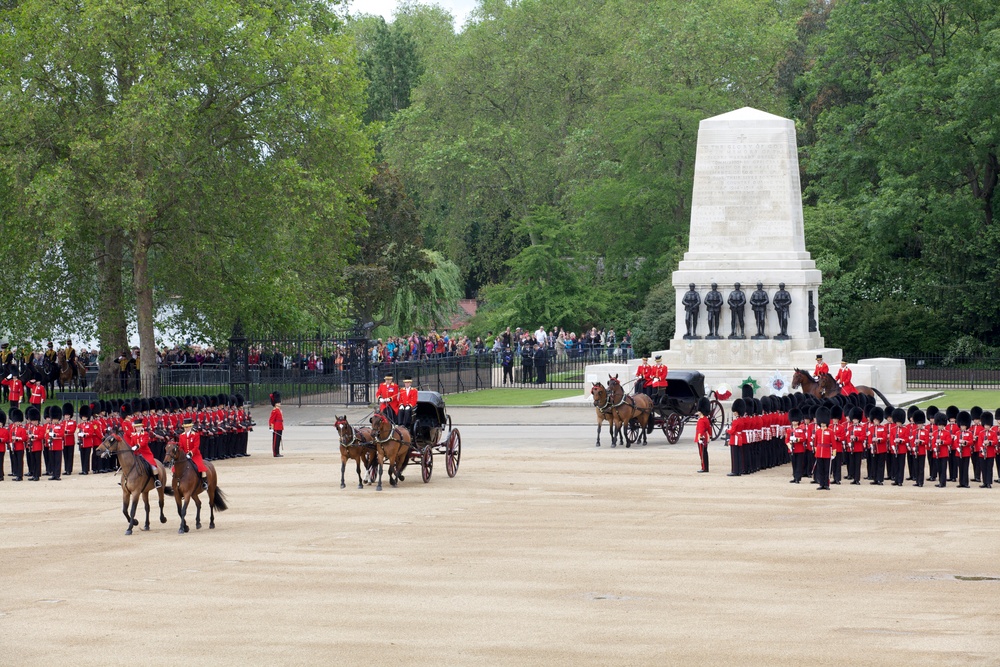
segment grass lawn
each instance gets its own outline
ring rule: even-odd
[[[918,404],[923,409],[933,404],[943,411],[947,406],[954,405],[962,409],[968,409],[976,405],[994,412],[1000,405],[1000,391],[994,390],[960,390],[956,391],[946,391],[943,397]]]
[[[509,406],[540,405],[545,401],[569,397],[581,394],[581,389],[533,389],[500,388],[448,395],[444,397],[447,406]]]

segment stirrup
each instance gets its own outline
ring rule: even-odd
[[[161,488],[162,485],[159,479],[157,477],[154,482],[154,488]]]
[[[203,490],[207,491],[209,487],[209,485],[207,481],[204,481],[202,482]]]

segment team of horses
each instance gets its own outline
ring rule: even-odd
[[[196,505],[196,528],[202,528],[200,516],[202,503],[199,496],[203,488],[195,463],[185,456],[181,456],[176,441],[168,442],[163,462],[154,459],[156,465],[151,467],[146,460],[135,454],[126,442],[121,429],[115,428],[108,431],[97,451],[103,457],[117,456],[121,468],[122,512],[128,523],[125,535],[131,535],[134,526],[139,524],[135,517],[139,500],[143,501],[146,515],[143,531],[150,530],[150,492],[155,491],[158,496],[161,523],[168,522],[164,512],[164,494],[174,496],[181,523],[178,533],[183,534],[189,531],[186,516],[189,503],[193,499]],[[215,529],[214,510],[225,511],[228,507],[225,496],[217,484],[217,474],[211,462],[205,462],[208,472],[208,502],[210,510],[210,529]],[[173,472],[170,487],[166,483],[166,466],[172,464]]]
[[[652,399],[644,394],[627,394],[617,375],[609,375],[607,388],[600,382],[592,384],[591,393],[596,411],[597,421],[597,440],[595,446],[599,447],[603,423],[607,420],[612,437],[612,448],[623,443],[627,449],[630,445],[623,434],[624,428],[632,419],[637,421],[641,434],[642,444],[647,445],[647,435],[652,418],[653,404]]]
[[[804,393],[819,399],[832,398],[842,393],[840,385],[830,373],[821,373],[818,378],[814,378],[808,371],[796,368],[794,370],[791,387],[793,389],[799,389]],[[855,388],[858,393],[874,398],[878,396],[886,405],[890,404],[888,400],[878,389],[864,385],[856,385]]]

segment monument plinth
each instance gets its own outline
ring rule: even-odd
[[[748,107],[700,121],[693,185],[689,248],[671,279],[676,291],[676,328],[669,350],[658,351],[670,368],[703,371],[708,387],[724,382],[735,388],[748,376],[762,383],[777,370],[790,382],[793,368],[813,369],[816,354],[822,353],[829,366],[836,370],[843,352],[825,347],[818,323],[820,274],[805,245],[795,127],[793,121]],[[882,391],[905,392],[905,376],[894,365],[885,375],[893,380]],[[856,376],[876,377],[882,364],[870,364],[851,365]],[[605,368],[588,368],[588,380],[604,379]],[[632,362],[626,370],[632,374],[638,362]],[[709,329],[710,312],[716,333]]]

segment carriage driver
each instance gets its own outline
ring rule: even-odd
[[[188,417],[183,420],[182,427],[183,431],[178,438],[178,445],[181,452],[195,464],[204,490],[208,490],[207,467],[202,457],[200,450],[200,434],[193,430],[193,422],[192,418]]]
[[[378,403],[378,411],[392,423],[396,424],[397,416],[399,389],[398,385],[393,382],[393,375],[387,374],[377,390],[376,396]]]
[[[399,403],[398,418],[398,423],[403,426],[412,428],[414,415],[414,411],[417,405],[418,391],[412,387],[412,379],[406,376],[403,381],[404,385],[399,394],[398,405]]]
[[[653,369],[648,362],[648,357],[643,356],[640,364],[637,368],[635,377],[636,379],[636,391],[647,395],[651,394],[650,382],[653,374]]]

